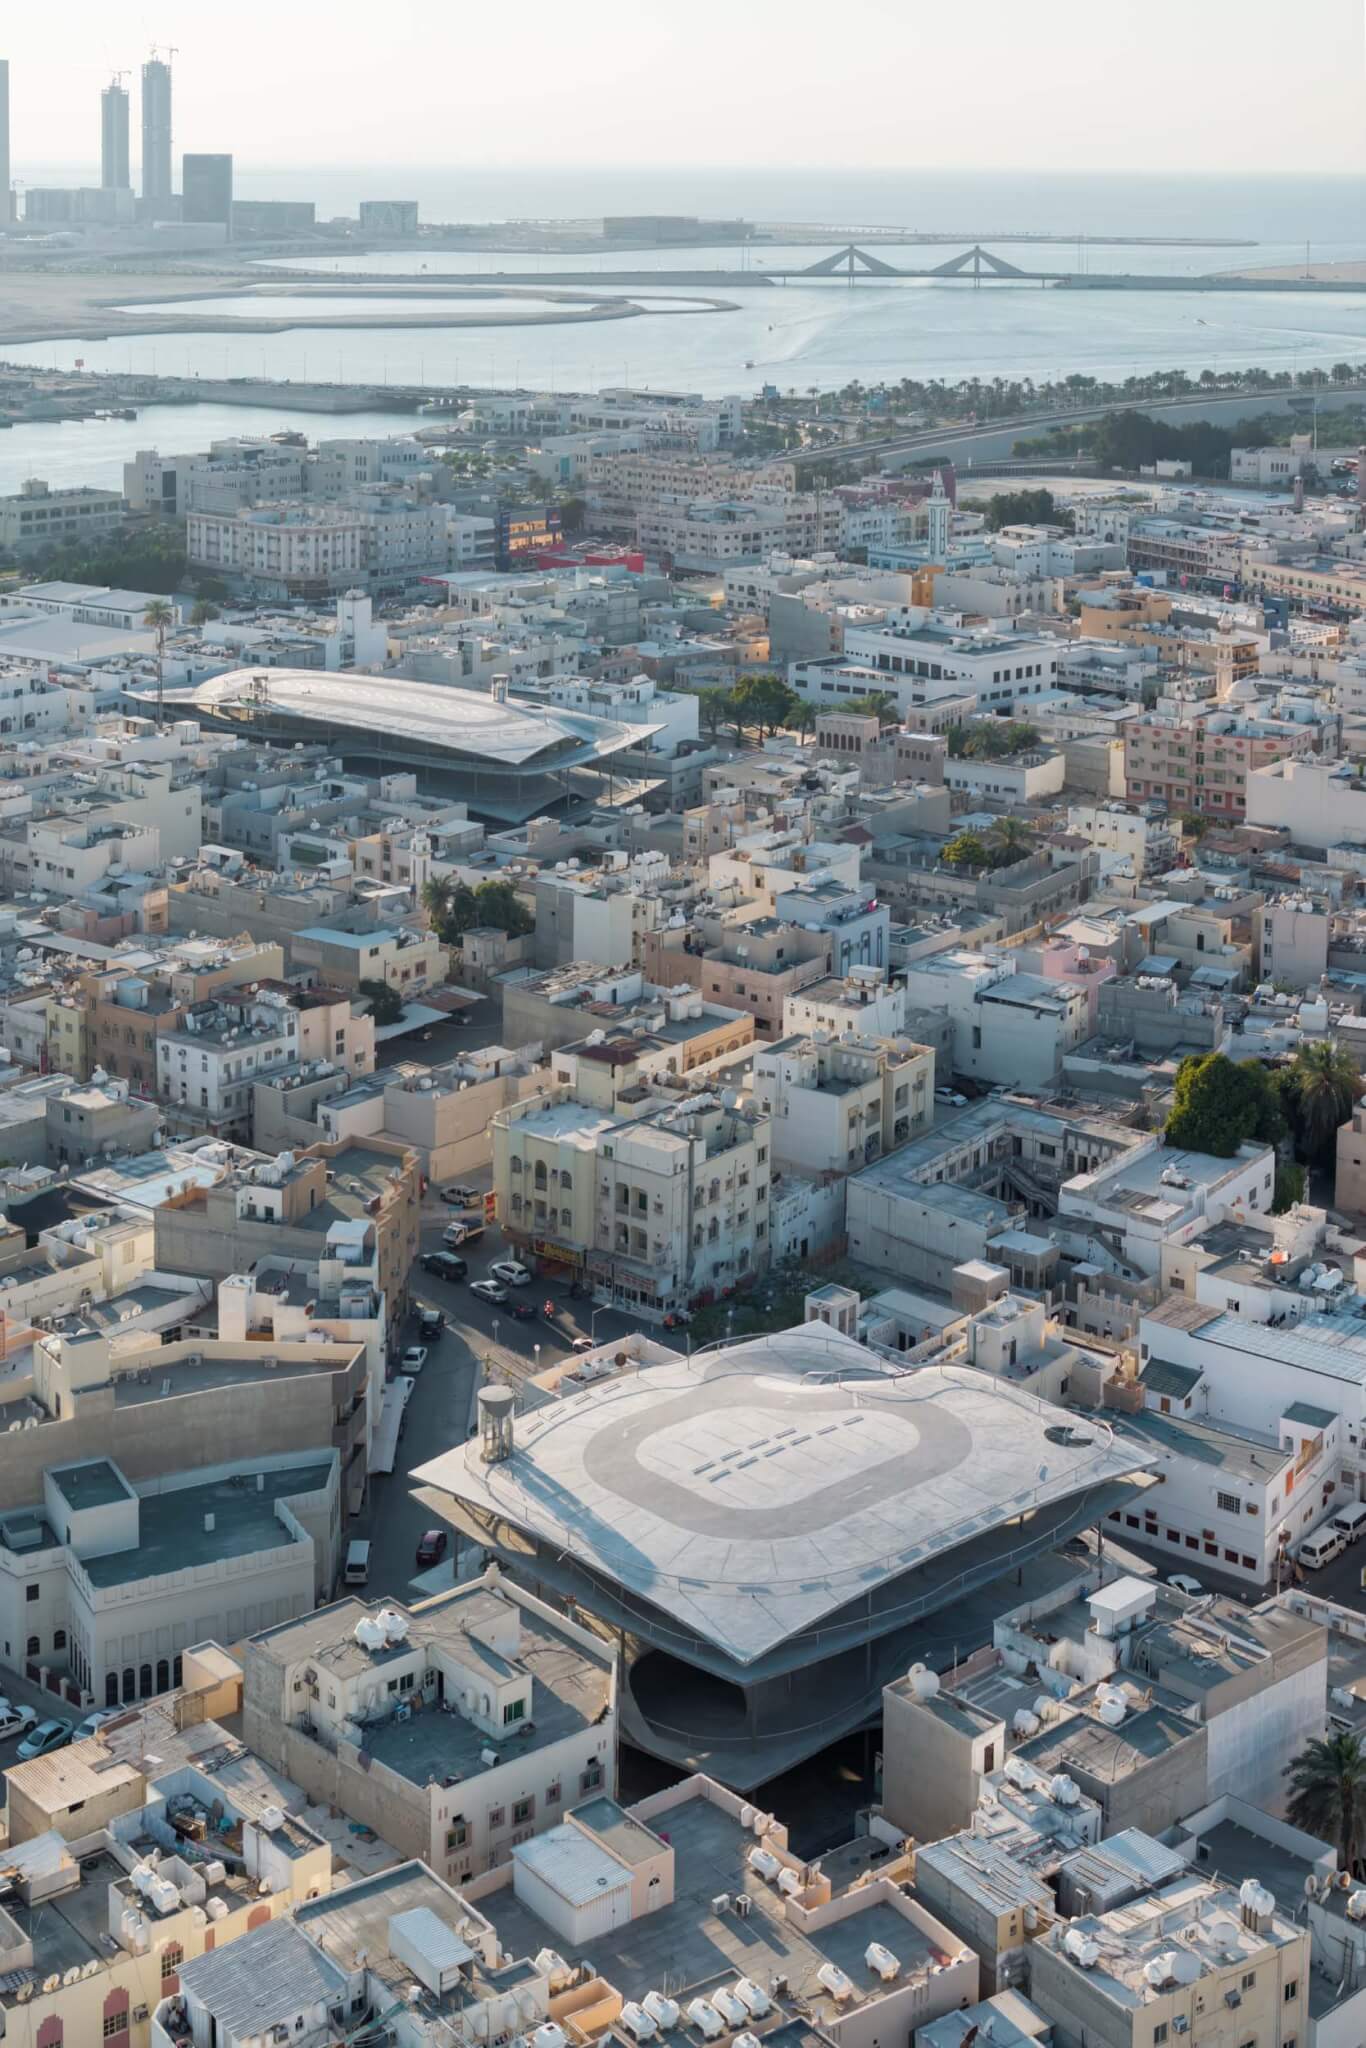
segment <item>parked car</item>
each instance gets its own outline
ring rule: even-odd
[[[534,1320],[537,1312],[533,1304],[529,1301],[521,1299],[511,1301],[510,1308],[512,1316],[519,1321]]]
[[[471,1207],[482,1203],[483,1197],[482,1193],[478,1188],[465,1184],[453,1184],[441,1190],[441,1199],[454,1206]]]
[[[449,1281],[465,1279],[468,1270],[467,1262],[450,1251],[441,1250],[422,1254],[420,1263],[423,1270]]]
[[[71,1742],[73,1734],[72,1724],[52,1717],[38,1723],[18,1748],[17,1755],[20,1761],[28,1761],[47,1754]]]
[[[35,1709],[30,1706],[17,1706],[4,1697],[0,1695],[0,1740],[5,1740],[31,1729],[37,1721],[38,1717]]]
[[[441,1335],[445,1327],[445,1320],[441,1310],[427,1305],[420,1305],[418,1309],[418,1324],[421,1335],[427,1339],[435,1339]]]
[[[1182,1573],[1173,1573],[1168,1576],[1168,1583],[1180,1591],[1191,1597],[1200,1596],[1205,1590],[1199,1580],[1190,1575]]]
[[[961,1107],[967,1105],[967,1097],[960,1092],[944,1087],[936,1087],[935,1092],[935,1098],[939,1103]]]
[[[506,1289],[492,1279],[471,1282],[470,1293],[482,1300],[496,1304],[505,1304],[509,1297]]]
[[[416,1551],[416,1564],[419,1569],[429,1568],[441,1562],[445,1556],[448,1546],[448,1531],[441,1529],[432,1529],[425,1532],[420,1539]]]
[[[401,1370],[406,1374],[412,1375],[422,1372],[428,1357],[428,1347],[421,1345],[405,1347],[400,1360]]]
[[[72,1741],[77,1742],[96,1734],[102,1726],[118,1717],[122,1709],[116,1708],[94,1709],[78,1724],[73,1732]]]
[[[416,1383],[415,1379],[410,1375],[399,1373],[393,1383],[398,1390],[402,1404],[405,1409],[412,1396]]]
[[[595,1339],[588,1335],[579,1335],[572,1341],[571,1350],[575,1353],[584,1353],[597,1348]]]
[[[493,1263],[489,1270],[492,1277],[508,1286],[520,1287],[530,1284],[532,1277],[531,1271],[516,1260],[504,1260]]]

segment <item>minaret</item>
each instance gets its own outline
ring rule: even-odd
[[[950,540],[952,505],[945,491],[941,472],[937,468],[934,473],[932,491],[926,503],[927,517],[927,544],[931,560],[946,564]]]

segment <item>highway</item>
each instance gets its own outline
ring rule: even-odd
[[[1017,439],[1090,422],[1112,414],[1135,410],[1173,424],[1204,422],[1225,425],[1263,414],[1306,409],[1315,393],[1278,391],[1265,392],[1194,394],[1173,399],[1146,399],[1141,396],[1047,412],[1032,412],[975,424],[940,425],[863,441],[812,447],[775,457],[775,467],[790,463],[798,470],[834,460],[856,460],[904,457],[907,463],[939,454],[959,465],[976,454],[989,462],[1009,456]],[[1355,383],[1318,391],[1320,405],[1366,396],[1366,385]]]

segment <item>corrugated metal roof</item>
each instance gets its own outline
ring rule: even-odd
[[[205,2004],[223,2032],[236,2037],[259,2035],[272,2026],[287,2021],[306,2006],[345,1998],[348,1978],[289,1922],[280,1919],[181,1966],[181,1985]]]

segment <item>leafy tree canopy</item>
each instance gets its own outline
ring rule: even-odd
[[[1173,1106],[1164,1130],[1167,1145],[1220,1157],[1234,1157],[1242,1143],[1252,1140],[1274,1144],[1286,1133],[1276,1088],[1267,1070],[1256,1059],[1234,1062],[1221,1053],[1188,1056],[1178,1069],[1173,1095]]]

